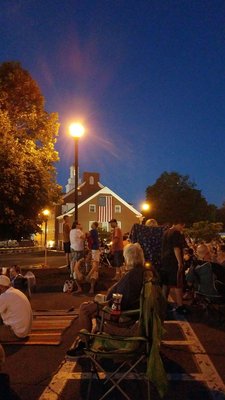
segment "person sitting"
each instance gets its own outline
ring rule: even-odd
[[[92,251],[89,251],[86,257],[87,258],[82,258],[77,261],[74,266],[73,275],[75,282],[77,286],[77,291],[76,289],[75,294],[77,293],[81,293],[82,289],[81,284],[87,282],[89,282],[91,287],[90,286],[89,294],[94,294],[94,290],[96,282],[98,279],[99,274],[98,269],[98,263],[94,262],[92,258]]]
[[[207,245],[201,243],[197,248],[196,252],[197,256],[197,266],[192,270],[190,270],[186,276],[187,282],[193,283],[197,291],[202,294],[206,296],[213,296],[211,297],[221,296],[225,302],[225,266],[219,264],[212,261],[212,255]]]
[[[139,244],[135,243],[136,244],[128,244],[124,249],[124,255],[126,272],[119,281],[114,284],[108,291],[106,299],[110,306],[113,298],[113,294],[118,293],[122,295],[121,306],[121,310],[135,309],[139,308],[140,295],[143,284],[144,274],[145,269],[144,265],[145,263],[143,251]],[[91,332],[92,330],[92,320],[98,316],[100,307],[97,302],[91,301],[93,302],[85,302],[81,304],[79,311],[79,329],[85,329]],[[70,358],[76,357],[81,354],[85,344],[78,337],[76,347],[67,351],[67,356]]]
[[[28,286],[28,282],[26,277],[24,277],[21,273],[21,268],[17,265],[15,265],[10,268],[10,277],[11,285],[15,288],[20,290],[25,294],[27,295]]]
[[[31,330],[32,320],[32,311],[30,303],[26,296],[19,290],[11,287],[10,279],[4,275],[0,275],[0,336],[1,342],[14,341],[19,340],[28,336]]]

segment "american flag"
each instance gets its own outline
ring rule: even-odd
[[[112,219],[112,196],[103,196],[99,197],[99,212],[98,221],[101,222],[107,222]]]

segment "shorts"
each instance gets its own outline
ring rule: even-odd
[[[114,267],[120,267],[122,266],[124,261],[123,254],[123,250],[119,251],[117,251],[113,253],[113,261]]]
[[[100,261],[100,251],[98,250],[91,250],[92,256],[92,260],[98,262]]]
[[[78,261],[82,258],[84,258],[84,253],[83,249],[82,251],[76,251],[72,249],[71,250],[71,261],[74,262]]]
[[[63,245],[65,254],[66,253],[70,253],[71,252],[70,249],[70,242],[64,242]]]

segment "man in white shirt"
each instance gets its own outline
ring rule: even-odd
[[[84,244],[85,236],[81,228],[81,226],[78,222],[74,222],[72,226],[72,228],[70,232],[71,255],[71,274],[73,277],[74,268],[74,264],[80,259],[84,257]]]
[[[19,340],[28,336],[31,330],[32,320],[32,311],[30,303],[26,296],[19,290],[11,287],[10,280],[6,275],[0,275],[0,338],[1,342]]]

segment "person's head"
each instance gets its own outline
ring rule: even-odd
[[[69,220],[69,216],[68,215],[64,215],[63,218],[64,222],[68,222]]]
[[[173,224],[173,228],[178,231],[182,232],[185,227],[185,223],[182,219],[178,219],[176,220],[175,220]]]
[[[148,219],[145,223],[146,226],[155,227],[159,226],[158,225],[157,221],[154,219]]]
[[[74,221],[72,225],[72,229],[81,229],[81,225],[78,221]]]
[[[144,266],[145,262],[144,255],[143,251],[139,243],[134,243],[136,244],[128,244],[124,247],[123,254],[124,255],[125,263],[127,268],[130,269],[136,266]]]
[[[99,224],[98,223],[97,221],[96,221],[92,223],[91,228],[93,229],[97,229]]]
[[[111,219],[109,222],[112,228],[115,228],[117,225],[117,220],[115,219]]]
[[[10,280],[6,275],[0,275],[0,294],[4,293],[10,286],[11,285]]]
[[[211,254],[207,245],[205,244],[202,244],[198,245],[196,250],[197,258],[198,259],[202,261],[211,261]]]
[[[21,273],[21,268],[17,265],[15,265],[11,267],[10,270],[10,277],[11,279],[15,277],[19,274]]]

